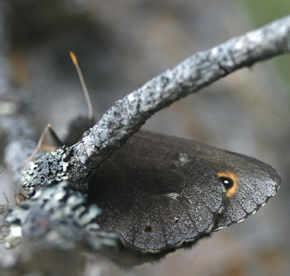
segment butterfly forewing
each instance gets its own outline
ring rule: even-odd
[[[194,141],[173,137],[148,132],[145,132],[135,135],[141,140],[159,141],[169,147],[173,147],[177,150],[184,152],[186,152],[203,160],[217,173],[221,172],[236,175],[237,179],[237,188],[232,196],[225,199],[225,207],[220,219],[217,222],[215,228],[218,229],[239,221],[256,211],[268,201],[268,199],[276,193],[281,181],[280,177],[276,170],[270,166],[256,159],[247,156],[219,149]]]

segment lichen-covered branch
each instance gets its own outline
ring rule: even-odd
[[[96,125],[86,133],[85,137],[78,143],[71,147],[71,156],[68,161],[70,165],[67,170],[70,180],[74,182],[74,187],[79,190],[83,184],[89,178],[90,172],[99,165],[119,147],[144,124],[146,120],[159,110],[170,105],[175,101],[206,86],[240,68],[250,66],[257,62],[268,59],[277,55],[289,52],[290,48],[290,17],[288,16],[261,28],[250,32],[240,37],[234,38],[209,50],[197,53],[184,61],[175,67],[166,71],[160,75],[147,82],[144,86],[129,94],[124,98],[116,102],[116,104],[107,111]]]

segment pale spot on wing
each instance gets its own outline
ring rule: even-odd
[[[178,197],[180,197],[180,194],[176,193],[168,193],[164,195],[172,199],[177,200]]]
[[[189,158],[188,154],[184,153],[180,153],[179,156],[179,164],[183,165],[191,161],[190,156]]]

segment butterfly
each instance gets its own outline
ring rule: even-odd
[[[89,182],[89,187],[87,193],[88,201],[86,205],[95,204],[102,209],[102,214],[91,218],[100,225],[102,230],[119,234],[121,243],[116,252],[101,252],[123,266],[129,266],[157,260],[176,249],[193,246],[199,240],[210,235],[214,232],[235,223],[243,221],[247,216],[254,213],[267,202],[269,198],[275,195],[279,187],[281,180],[277,171],[269,165],[250,157],[216,148],[194,141],[144,131],[140,131],[134,135],[95,170]],[[88,117],[79,117],[72,121],[69,128],[69,132],[63,143],[68,146],[81,139],[83,131],[94,125],[92,107]],[[35,172],[28,173],[28,181],[25,185],[34,192],[32,182],[40,183],[42,178],[39,163]],[[74,55],[72,57],[81,79],[83,78]],[[82,81],[87,100],[91,106],[84,82]],[[48,173],[45,167],[43,173]],[[43,178],[48,179],[49,175]]]
[[[149,261],[156,260],[177,249],[194,245],[198,240],[234,223],[240,222],[266,204],[269,198],[275,195],[279,187],[281,180],[277,171],[269,165],[250,157],[213,147],[199,142],[148,132],[141,131],[134,135],[118,150],[96,170],[89,183],[88,199],[90,203],[95,203],[104,211],[95,219],[103,229],[120,233],[125,248],[130,248]]]

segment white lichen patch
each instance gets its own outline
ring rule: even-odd
[[[15,247],[21,240],[22,236],[22,229],[19,225],[13,224],[12,224],[9,229],[10,229],[9,235],[4,239],[5,241],[5,247],[8,249]]]

